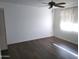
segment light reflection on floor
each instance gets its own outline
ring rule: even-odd
[[[59,48],[75,56],[76,57],[78,57],[78,55],[62,47],[54,43],[53,45],[54,45]]]
[[[53,43],[52,44],[51,46],[55,46],[53,48],[55,47],[57,52],[55,53],[57,53],[61,56],[58,57],[62,56],[64,58],[65,57],[67,59],[78,59],[78,54],[76,54],[73,50],[66,46]]]

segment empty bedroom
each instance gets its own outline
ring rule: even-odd
[[[0,59],[78,59],[78,0],[0,0]]]

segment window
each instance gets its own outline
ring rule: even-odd
[[[73,7],[71,8],[67,8],[61,11],[61,19],[60,26],[61,30],[71,32],[78,32],[78,8],[77,7]]]

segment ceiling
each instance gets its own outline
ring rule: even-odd
[[[52,1],[50,0],[0,0],[0,2],[9,2],[7,3],[11,2],[9,3],[14,3],[21,4],[34,6],[41,7],[43,7],[47,5],[41,3],[49,3],[47,2]],[[66,3],[66,7],[73,6],[77,6],[78,4],[78,0],[53,0],[54,1],[58,3],[61,2],[65,2]]]

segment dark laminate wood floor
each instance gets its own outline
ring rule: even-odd
[[[58,47],[52,44],[54,43],[72,52],[76,54],[77,54],[78,47],[76,46],[78,45],[73,44],[63,40],[59,39],[55,37],[50,37],[48,38],[43,38],[38,40],[34,40],[26,42],[19,43],[15,44],[9,45],[9,53],[11,57],[9,58],[12,59],[77,59],[77,57],[69,53]]]

